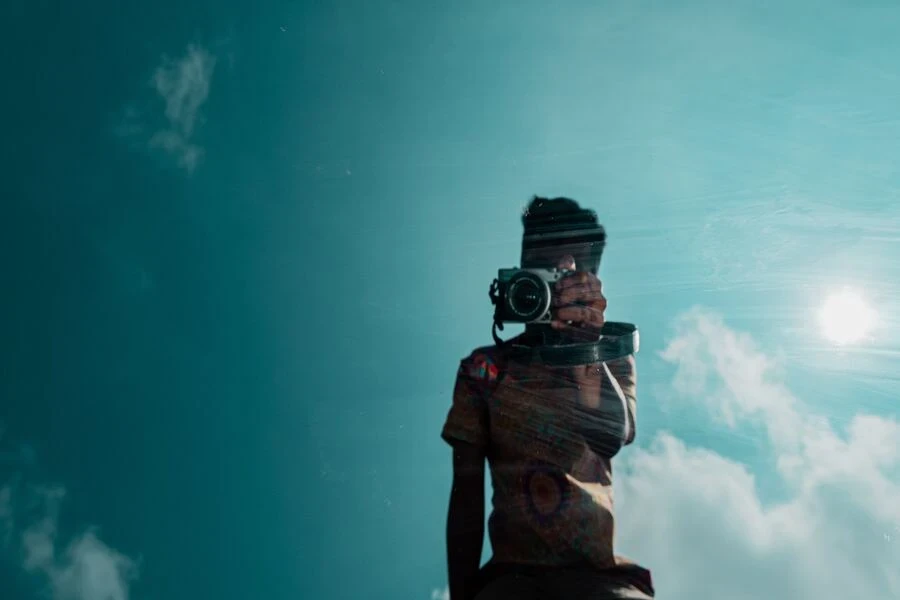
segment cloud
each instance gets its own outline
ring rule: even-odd
[[[632,447],[621,454],[616,463],[617,551],[650,568],[659,597],[674,600],[709,598],[736,600],[842,600],[848,598],[900,598],[900,424],[895,419],[857,413],[843,432],[838,430],[791,391],[778,362],[757,346],[750,335],[730,329],[720,316],[697,308],[677,319],[674,337],[660,355],[674,370],[672,382],[665,389],[677,403],[702,408],[710,428],[724,427],[741,436],[747,427],[761,432],[772,457],[771,470],[785,489],[780,499],[766,501],[751,468],[712,449],[692,447],[671,432],[660,432],[648,447]],[[443,591],[434,589],[431,600],[447,597]]]
[[[153,87],[165,102],[165,116],[170,127],[154,134],[150,141],[151,146],[162,148],[178,157],[179,164],[190,172],[194,170],[203,154],[203,149],[190,141],[197,125],[201,120],[200,109],[207,99],[216,62],[215,57],[199,46],[188,46],[186,55],[176,61],[166,60],[156,71],[153,77]]]
[[[66,543],[60,540],[58,529],[58,518],[65,492],[61,486],[39,486],[23,483],[22,478],[17,476],[0,488],[0,535],[2,554],[19,562],[22,569],[38,578],[53,600],[128,600],[131,585],[138,578],[138,565],[136,561],[108,546],[99,538],[95,529],[89,528]]]
[[[204,121],[202,109],[208,98],[217,58],[204,48],[196,45],[189,45],[185,54],[177,59],[164,58],[162,64],[157,67],[151,79],[151,86],[165,105],[160,126],[152,128],[146,124],[140,110],[132,106],[127,107],[121,121],[116,128],[116,133],[122,137],[142,137],[150,148],[161,150],[175,157],[179,166],[191,173],[196,169],[204,155],[204,149],[194,141],[195,132]]]
[[[197,166],[204,153],[202,148],[187,141],[185,137],[173,130],[159,131],[150,139],[150,146],[164,150],[176,157],[179,165],[184,168],[189,172],[193,172]]]
[[[62,555],[57,555],[55,547],[55,522],[46,520],[25,532],[23,536],[23,545],[26,551],[25,567],[28,571],[40,573],[48,580],[55,600],[128,600],[130,583],[137,577],[137,565],[132,559],[110,548],[99,539],[93,531],[88,531],[71,542]]]
[[[432,590],[431,596],[431,600],[450,600],[449,587],[446,587],[442,590],[436,588]]]
[[[177,61],[166,60],[156,71],[153,78],[154,87],[166,103],[165,115],[171,124],[187,137],[192,134],[197,121],[199,109],[208,97],[210,82],[215,64],[215,59],[204,49],[189,45],[186,55]]]
[[[623,455],[617,478],[617,540],[626,553],[651,568],[659,595],[676,600],[699,598],[835,599],[900,597],[900,424],[895,420],[859,413],[841,433],[789,390],[776,363],[756,346],[750,336],[732,330],[717,316],[697,309],[679,319],[675,336],[661,355],[675,370],[671,391],[682,402],[695,402],[704,407],[713,421],[737,432],[741,426],[760,426],[775,457],[773,469],[788,492],[785,499],[764,503],[754,476],[746,466],[708,449],[690,447],[670,433],[660,433],[648,449],[635,448]]]

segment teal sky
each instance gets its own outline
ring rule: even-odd
[[[451,474],[449,449],[439,438],[459,359],[491,341],[488,287],[498,269],[518,262],[521,211],[532,195],[570,196],[597,211],[610,236],[601,271],[610,319],[635,322],[641,330],[638,436],[616,462],[617,550],[651,569],[661,598],[900,598],[900,426],[897,421],[900,271],[900,6],[892,2],[467,2],[274,2],[38,3],[16,0],[7,8],[0,63],[4,72],[0,248],[0,597],[87,600],[445,598],[444,532]],[[875,312],[874,327],[856,343],[837,346],[824,336],[817,314],[829,296],[846,287]],[[829,315],[831,322],[857,316],[857,309]]]

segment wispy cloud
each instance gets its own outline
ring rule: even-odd
[[[162,118],[152,119],[161,121],[161,126],[150,125],[144,121],[144,117],[134,106],[126,108],[124,116],[116,132],[123,137],[143,137],[150,148],[161,150],[175,157],[179,165],[190,173],[196,169],[204,155],[204,149],[195,140],[195,134],[204,121],[202,109],[208,98],[217,60],[207,49],[197,45],[189,45],[184,55],[174,59],[166,57],[154,72],[150,83],[157,96],[164,104]]]
[[[432,590],[431,596],[431,600],[450,600],[449,587],[445,587],[445,588],[441,590],[436,588]]]
[[[840,598],[900,598],[900,442],[900,423],[873,415],[856,415],[843,435],[788,389],[775,364],[748,336],[730,329],[719,316],[698,310],[680,318],[676,335],[661,356],[676,368],[671,391],[682,401],[701,403],[711,416],[710,427],[720,424],[735,430],[746,424],[763,429],[775,459],[774,470],[788,491],[787,499],[767,503],[762,499],[753,474],[746,466],[710,450],[690,447],[670,433],[660,434],[648,450],[635,449],[624,455],[617,485],[618,539],[627,552],[653,569],[656,587],[673,600],[708,597],[836,600]]]
[[[58,530],[58,519],[65,491],[61,486],[40,486],[24,483],[22,477],[15,475],[0,490],[0,536],[2,553],[18,561],[23,569],[39,578],[53,600],[128,600],[131,585],[138,576],[138,565],[136,561],[108,546],[99,538],[96,529],[87,529],[67,542],[61,539]]]
[[[189,46],[185,55],[176,61],[166,60],[156,71],[153,78],[153,86],[165,103],[165,115],[170,127],[154,134],[150,141],[151,146],[162,148],[177,157],[180,165],[190,172],[194,170],[202,157],[203,149],[191,141],[196,127],[203,117],[199,111],[207,99],[216,62],[215,58],[204,49],[197,46]]]

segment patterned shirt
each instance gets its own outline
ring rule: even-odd
[[[577,410],[576,388],[565,367],[550,367],[506,361],[497,347],[479,347],[459,363],[451,407],[441,435],[451,445],[460,440],[483,449],[489,463],[493,489],[492,510],[487,526],[493,551],[492,562],[540,566],[567,566],[587,563],[603,570],[627,565],[642,569],[613,552],[614,534],[612,468],[610,459],[592,451],[584,436],[584,412]],[[606,363],[619,386],[612,384],[601,368],[600,409],[606,402],[624,403],[629,426],[627,444],[634,440],[636,401],[636,369],[633,355]]]

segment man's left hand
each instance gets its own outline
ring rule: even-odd
[[[608,302],[602,293],[602,284],[594,274],[586,271],[579,271],[556,282],[554,301],[555,313],[551,325],[554,329],[564,332],[572,337],[574,341],[587,341],[596,339],[605,322],[605,310]]]

